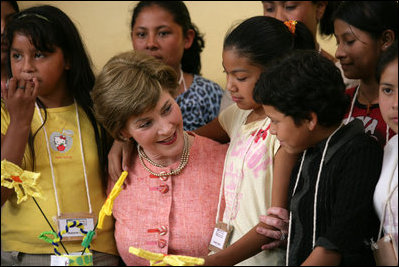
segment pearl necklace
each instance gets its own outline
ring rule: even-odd
[[[150,173],[155,176],[159,177],[176,175],[180,173],[186,166],[188,162],[189,156],[189,149],[188,134],[185,132],[183,132],[184,136],[184,145],[182,154],[178,168],[168,173],[159,173],[159,174],[152,171],[146,166],[143,159],[147,160],[150,163],[154,166],[161,168],[165,168],[166,167],[153,161],[147,156],[140,145],[138,143],[137,147],[139,158],[144,168]]]

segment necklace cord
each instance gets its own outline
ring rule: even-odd
[[[57,209],[57,213],[59,217],[61,214],[59,202],[57,189],[55,179],[54,169],[51,154],[48,136],[46,129],[43,123],[43,119],[39,108],[37,104],[36,102],[35,105],[38,115],[43,125],[42,129],[43,129],[45,137],[47,150],[48,154],[53,186],[55,197]],[[77,123],[79,135],[81,153],[83,168],[85,184],[88,202],[89,210],[90,215],[92,213],[92,209],[90,196],[89,192],[87,176],[85,163],[84,158],[82,140],[81,130],[80,126],[78,109],[76,101],[74,100],[75,109],[77,118]]]

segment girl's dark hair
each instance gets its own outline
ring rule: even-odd
[[[383,32],[388,29],[394,31],[395,35],[395,39],[397,39],[398,19],[398,5],[397,1],[342,1],[333,15],[333,20],[340,19],[357,28],[370,34],[375,39],[381,38]]]
[[[376,79],[379,84],[381,76],[381,75],[387,66],[389,64],[395,60],[399,59],[398,58],[398,42],[399,41],[395,40],[392,45],[387,48],[387,50],[382,53],[379,59],[376,70]]]
[[[349,104],[349,100],[345,93],[345,87],[340,70],[335,66],[333,62],[314,51],[305,51],[297,50],[289,53],[283,57],[274,61],[268,70],[262,73],[256,85],[253,93],[253,97],[256,102],[265,105],[270,105],[285,115],[292,117],[296,125],[301,125],[303,120],[310,119],[311,112],[317,113],[318,123],[322,126],[327,127],[339,124],[342,120]]]
[[[190,15],[188,10],[185,4],[181,1],[140,1],[134,9],[132,14],[131,25],[131,29],[133,29],[137,18],[143,8],[152,6],[156,5],[169,12],[174,18],[174,22],[181,26],[182,28],[183,35],[186,36],[187,31],[191,29],[195,32],[195,36],[192,44],[190,48],[184,51],[183,56],[181,61],[182,69],[185,72],[195,74],[200,74],[201,70],[201,61],[200,54],[203,50],[205,43],[202,35],[197,28],[191,21]]]
[[[14,15],[14,16],[6,26],[5,33],[5,37],[8,44],[8,56],[10,53],[10,48],[15,34],[21,34],[30,38],[32,43],[37,50],[53,53],[57,47],[62,50],[65,60],[69,64],[70,68],[67,72],[67,88],[72,96],[87,115],[94,129],[100,162],[100,166],[106,166],[106,157],[107,149],[105,130],[97,124],[92,111],[93,104],[90,93],[94,84],[95,78],[94,74],[91,68],[91,62],[85,48],[78,31],[74,24],[66,14],[58,8],[48,5],[44,5],[26,9]],[[45,120],[43,124],[29,139],[29,143],[33,158],[34,160],[34,149],[33,142],[36,135],[40,128],[45,124],[47,116],[46,108],[38,98],[37,101],[38,105],[45,110]],[[9,73],[12,77],[10,55],[8,59]],[[33,165],[35,169],[35,161]]]
[[[272,17],[264,16],[255,16],[244,21],[229,32],[227,34],[224,40],[223,50],[233,49],[241,56],[247,57],[252,64],[260,65],[265,69],[272,59],[276,58],[284,54],[293,49],[315,49],[314,39],[311,33],[302,22],[297,22],[294,34],[290,32],[285,24],[279,20]]]
[[[320,21],[319,22],[319,30],[320,34],[328,36],[334,34],[334,26],[332,18],[334,12],[342,1],[328,1],[325,11]],[[320,1],[311,1],[315,4]]]

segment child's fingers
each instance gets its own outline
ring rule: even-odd
[[[10,78],[8,85],[7,90],[8,97],[12,97],[14,94],[17,88],[17,80],[14,78]]]
[[[19,80],[17,84],[18,84],[17,88],[15,89],[19,90],[17,89],[25,90],[26,88],[26,81],[22,79],[20,80]]]
[[[39,90],[39,83],[37,79],[38,78],[33,78],[33,81],[28,83],[30,83],[30,84],[33,88],[32,87],[32,91],[31,95],[36,98],[38,96]]]
[[[3,99],[7,99],[8,97],[7,82],[3,81],[1,81],[1,95]]]

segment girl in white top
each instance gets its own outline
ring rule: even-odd
[[[296,155],[283,154],[276,137],[269,133],[270,120],[265,114],[261,105],[256,103],[253,98],[253,90],[261,73],[266,70],[270,62],[294,48],[311,49],[315,47],[312,35],[306,27],[300,22],[287,23],[290,28],[282,22],[271,17],[260,16],[247,19],[227,34],[224,42],[223,55],[223,66],[227,76],[227,87],[235,103],[227,108],[211,123],[198,129],[197,133],[222,142],[231,142],[226,157],[221,193],[224,197],[226,206],[222,217],[217,217],[216,221],[222,221],[228,229],[232,229],[231,238],[226,249],[206,258],[206,265],[235,265],[284,265],[284,250],[278,249],[261,252],[261,245],[270,241],[254,231],[259,223],[259,216],[266,213],[267,208],[275,205],[286,206],[287,194],[287,187],[291,170],[290,165],[296,161]]]
[[[382,226],[385,234],[390,234],[392,238],[397,260],[398,256],[397,246],[398,244],[398,134],[398,50],[397,41],[395,41],[392,46],[387,49],[381,56],[377,69],[377,80],[379,80],[379,103],[382,116],[387,125],[397,134],[389,140],[384,149],[383,165],[379,181],[374,192],[374,205],[381,222],[381,227],[379,237],[382,236]]]

